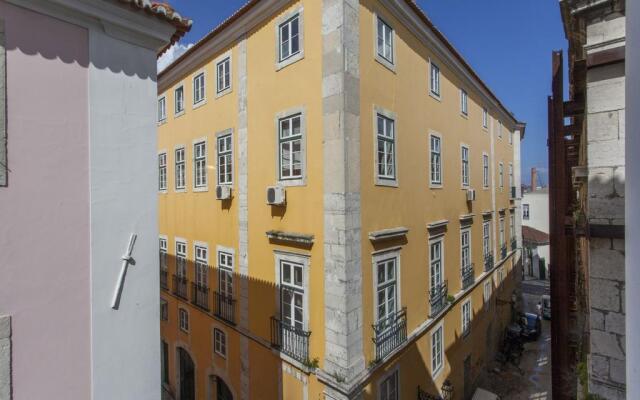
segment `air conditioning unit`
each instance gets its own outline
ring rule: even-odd
[[[232,191],[230,186],[223,186],[220,185],[216,186],[216,198],[219,200],[229,200],[231,197],[231,193]]]
[[[476,200],[476,193],[475,189],[467,189],[466,196],[467,201],[471,202]]]
[[[517,199],[517,187],[512,185],[510,195],[510,199],[513,200]]]
[[[285,188],[277,186],[267,187],[267,204],[272,205],[280,206],[286,204],[286,195]]]

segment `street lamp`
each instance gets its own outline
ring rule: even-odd
[[[441,389],[442,395],[443,400],[452,400],[453,398],[453,393],[454,391],[453,386],[450,380],[446,379],[443,384]]]

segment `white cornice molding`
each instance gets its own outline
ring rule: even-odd
[[[440,58],[440,62],[445,64],[448,68],[462,77],[466,84],[482,97],[482,98],[495,112],[499,114],[501,121],[510,121],[509,130],[513,131],[518,122],[513,115],[495,100],[493,95],[487,91],[481,82],[473,76],[467,68],[457,58],[425,23],[409,6],[405,1],[391,0],[380,0],[381,3],[412,33]]]
[[[175,65],[171,65],[164,70],[166,71],[159,75],[158,86],[158,92],[162,93],[174,84],[176,81],[181,79],[192,71],[199,67],[202,63],[218,54],[223,49],[227,47],[235,41],[239,40],[245,35],[261,23],[269,18],[279,10],[290,2],[287,0],[261,1],[249,11],[213,37],[209,38],[205,37],[199,47],[182,59],[179,59]]]

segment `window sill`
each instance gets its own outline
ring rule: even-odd
[[[460,116],[465,119],[468,120],[468,112],[466,115],[464,112],[460,112]]]
[[[282,180],[278,180],[277,182],[277,186],[286,187],[306,186],[306,178],[298,178],[300,179]]]
[[[375,185],[377,186],[388,187],[399,187],[398,180],[393,180],[389,179],[389,180],[382,178],[376,177],[375,181]]]
[[[173,191],[176,193],[185,193],[187,192],[186,188],[178,188]]]
[[[441,96],[439,94],[435,94],[433,91],[429,90],[429,96],[435,100],[439,102],[443,101],[442,100]]]
[[[396,67],[395,63],[392,62],[381,56],[376,52],[375,56],[375,60],[380,64],[395,74],[396,72]]]
[[[488,133],[489,131],[487,126],[482,126],[482,129],[483,131]]]
[[[217,92],[215,98],[218,99],[219,99],[233,92],[231,85],[229,87],[219,92]]]
[[[430,183],[429,186],[430,189],[443,189],[443,184],[441,183]]]
[[[165,195],[169,192],[165,189],[161,190],[158,190],[159,195],[160,194],[164,194]]]
[[[206,98],[199,102],[192,105],[192,109],[194,109],[194,110],[203,106],[206,104],[207,104],[207,102]]]
[[[179,112],[175,113],[174,114],[174,118],[177,118],[185,114],[185,110],[184,109]]]
[[[167,123],[167,119],[166,118],[162,120],[157,122],[157,126],[159,126],[163,125]]]
[[[284,60],[276,62],[275,69],[276,71],[280,71],[288,66],[298,62],[299,61],[303,59],[304,59],[304,52],[301,48],[300,52]]]
[[[206,187],[195,187],[193,188],[193,192],[197,192],[195,193],[202,192],[208,192],[208,186],[204,186]]]

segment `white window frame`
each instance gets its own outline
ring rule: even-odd
[[[401,388],[400,381],[399,364],[396,364],[396,366],[392,368],[383,375],[377,382],[377,400],[397,400],[401,399]],[[383,388],[383,385],[387,386],[386,385],[391,379],[395,384],[395,395],[391,398],[388,388]]]
[[[439,374],[443,371],[444,367],[444,325],[442,321],[433,329],[430,335],[431,369],[431,374],[433,379],[436,379]],[[438,339],[439,345],[436,349],[436,339]]]
[[[186,147],[183,145],[179,145],[174,148],[174,187],[176,192],[182,192],[186,191]],[[182,155],[182,159],[177,155],[180,151]]]
[[[391,24],[387,20],[387,19],[374,12],[374,29],[373,31],[375,36],[373,41],[374,43],[374,56],[376,61],[392,71],[395,71],[396,59],[396,47],[395,30]],[[385,46],[387,46],[387,40],[386,36],[383,36],[382,44],[383,48],[382,47],[383,54],[380,53],[379,41],[381,24],[384,31],[388,29],[390,36],[388,46],[390,53],[388,58],[385,53]]]
[[[227,358],[227,351],[228,345],[227,336],[226,332],[221,329],[217,327],[213,327],[213,345],[214,353],[219,356],[225,359]]]
[[[523,220],[529,220],[530,218],[530,205],[528,204],[524,204],[522,205],[523,209]]]
[[[503,162],[499,162],[499,187],[501,191],[503,190],[504,186],[504,166]]]
[[[377,252],[372,254],[373,291],[373,309],[374,323],[380,321],[378,298],[378,291],[380,284],[377,272],[378,264],[390,260],[394,260],[395,264],[395,296],[394,313],[398,313],[402,309],[401,302],[401,261],[400,248],[395,248]],[[385,317],[390,315],[387,310]]]
[[[502,134],[502,127],[503,129],[502,121],[500,120],[498,120],[497,129],[497,135],[499,139],[502,139],[503,135]]]
[[[462,322],[461,331],[462,335],[465,336],[470,332],[473,315],[473,311],[471,301],[471,297],[461,304],[461,318]]]
[[[484,130],[488,130],[488,111],[486,107],[483,107],[482,114],[482,127]]]
[[[460,231],[460,251],[461,269],[471,265],[473,260],[472,253],[472,242],[471,227],[463,227]],[[464,241],[465,235],[467,238],[467,243],[465,247],[465,239]],[[467,262],[465,264],[465,249],[466,253]]]
[[[435,99],[439,101],[441,100],[441,71],[439,65],[429,58],[429,95]]]
[[[209,247],[207,243],[203,242],[195,241],[193,245],[194,263],[194,282],[198,285],[203,286],[209,289]]]
[[[179,306],[178,313],[179,329],[184,332],[187,333],[189,332],[190,328],[189,313],[187,309]]]
[[[193,183],[193,192],[203,192],[208,191],[208,152],[207,139],[205,138],[207,137],[193,140],[192,150],[192,156],[193,162],[192,161],[193,170],[192,177]],[[202,178],[200,182],[197,181],[198,166],[198,162],[204,162],[202,169]],[[201,145],[202,143],[204,146],[204,156],[199,158],[197,155],[196,146]]]
[[[280,186],[305,186],[307,178],[307,162],[306,149],[307,141],[306,118],[306,109],[303,107],[295,107],[281,112],[276,115],[274,120],[275,124],[276,145],[275,176],[276,180]],[[281,160],[283,155],[281,145],[286,142],[292,143],[295,140],[300,140],[300,148],[301,174],[283,178],[281,174]],[[281,141],[281,122],[300,116],[300,130],[299,139],[291,139],[291,136]]]
[[[275,26],[275,65],[276,71],[280,70],[303,59],[304,55],[304,8],[299,6],[277,19]],[[286,24],[290,24],[297,16],[298,22],[298,50],[296,53],[292,53],[285,57],[282,57],[281,50],[281,30]]]
[[[511,146],[513,143],[513,133],[511,131],[507,131],[508,138],[508,142]]]
[[[510,240],[516,239],[515,230],[515,215],[512,210],[509,217],[510,218],[509,222],[509,226]]]
[[[468,94],[464,89],[460,88],[460,114],[464,117],[468,117]]]
[[[157,121],[159,125],[165,123],[167,119],[166,104],[166,95],[163,95],[158,98],[158,112]]]
[[[185,93],[184,84],[181,83],[181,84],[175,87],[173,91],[174,95],[174,117],[182,116],[185,112]],[[178,96],[178,91],[180,90],[182,94],[182,98],[180,103],[179,101]]]
[[[482,227],[483,231],[483,261],[491,252],[491,220],[485,220]]]
[[[168,303],[165,299],[161,298],[160,301],[160,320],[163,321],[168,321],[169,317]]]
[[[483,288],[483,299],[485,307],[489,307],[490,305],[491,298],[493,289],[492,285],[492,281],[490,278],[485,281]]]
[[[483,152],[483,186],[484,190],[489,188],[490,176],[490,169],[489,162],[490,164],[489,155],[485,152]]]
[[[445,276],[445,245],[444,236],[440,235],[429,240],[429,284],[430,290],[434,290],[436,287],[436,285],[441,285],[446,281]],[[439,259],[434,258],[433,246],[439,245],[440,255]],[[438,263],[439,273],[439,279],[435,277],[434,270],[434,266]]]
[[[218,286],[217,290],[220,295],[228,296],[233,298],[235,294],[234,280],[235,260],[235,249],[218,245],[216,249],[216,256]]]
[[[397,116],[394,112],[387,110],[377,106],[374,106],[373,121],[373,132],[374,138],[373,145],[374,159],[374,184],[380,186],[398,187],[399,177],[397,154],[398,139]],[[384,140],[393,144],[392,152],[393,162],[392,166],[393,170],[393,176],[389,175],[379,175],[378,154],[378,142],[379,136]],[[388,137],[378,135],[378,116],[392,122],[393,132],[393,137],[389,139]]]
[[[200,70],[193,75],[192,81],[193,91],[192,89],[193,103],[193,109],[197,108],[205,104],[206,104],[206,70]],[[200,99],[197,95],[197,90],[196,86],[201,77],[202,81],[201,88],[202,96]]]
[[[499,217],[499,242],[501,250],[502,248],[506,243],[505,239],[506,239],[505,233],[505,229],[504,216]]]
[[[508,164],[509,182],[509,191],[514,185],[514,174],[513,165],[511,162]]]
[[[233,186],[234,178],[234,140],[233,129],[227,129],[216,134],[216,177],[218,185]],[[223,179],[221,177],[223,163],[220,161],[224,157],[224,165],[228,170]],[[228,174],[230,174],[230,178],[226,178]],[[224,143],[224,147],[220,145]]]
[[[470,187],[470,177],[471,173],[470,168],[470,147],[465,144],[461,144],[460,148],[461,162],[461,185],[464,190]],[[464,157],[466,152],[466,158]]]
[[[219,98],[231,92],[232,90],[233,72],[232,74],[233,69],[232,56],[231,51],[229,51],[219,57],[214,61],[216,78],[216,98]],[[221,66],[223,70],[222,73],[222,82],[221,79]]]
[[[274,251],[275,261],[276,282],[281,287],[290,285],[283,284],[281,273],[282,263],[288,263],[302,266],[302,286],[292,286],[292,288],[302,291],[303,305],[302,310],[303,314],[302,329],[308,332],[309,328],[309,294],[310,290],[309,281],[310,256],[305,254],[294,253],[277,250]],[[281,290],[276,290],[276,306],[279,314],[278,316],[284,324],[284,319],[281,313]]]
[[[188,269],[188,253],[187,240],[180,238],[176,238],[175,241],[176,267],[175,275],[180,277],[187,278],[188,274],[187,267]]]
[[[168,239],[166,235],[159,235],[159,265],[160,269],[164,271],[168,271]]]
[[[162,193],[167,193],[167,180],[168,176],[167,159],[167,154],[166,150],[163,150],[158,153],[158,191]]]
[[[443,148],[442,144],[443,142],[441,134],[431,131],[429,135],[429,177],[430,187],[435,188],[443,188],[443,170],[444,164],[442,158]],[[434,154],[438,155],[438,166],[439,172],[437,170],[438,180],[434,180],[434,169],[433,158]],[[439,146],[438,152],[434,151],[433,143],[433,139],[437,139]]]

